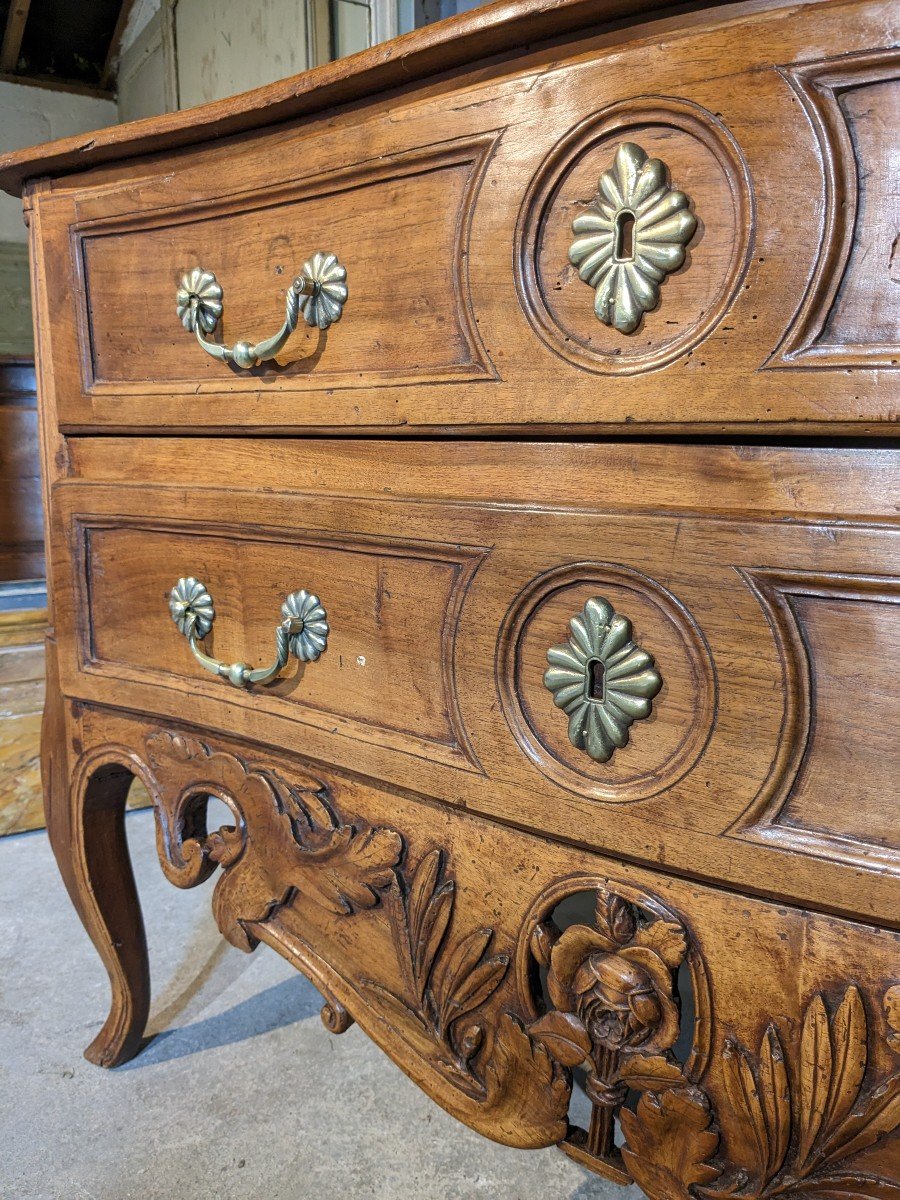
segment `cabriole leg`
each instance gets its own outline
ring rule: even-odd
[[[120,763],[106,763],[79,773],[70,787],[65,769],[64,724],[59,697],[48,676],[48,701],[44,722],[43,775],[48,834],[68,893],[109,974],[112,995],[110,1011],[102,1030],[84,1052],[89,1061],[108,1068],[131,1059],[140,1049],[149,1012],[150,982],[145,932],[125,835],[125,805],[133,774]]]

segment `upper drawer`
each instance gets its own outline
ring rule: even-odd
[[[35,185],[32,222],[40,301],[41,353],[53,366],[59,421],[66,429],[412,429],[745,430],[765,424],[785,430],[888,432],[895,403],[888,385],[897,362],[900,292],[890,273],[896,227],[889,174],[898,126],[897,54],[887,50],[891,5],[805,5],[725,20],[727,9],[580,41],[561,55],[544,51],[339,113],[162,155],[122,162]],[[225,345],[266,340],[281,326],[289,285],[315,250],[333,251],[346,269],[349,297],[341,320],[323,332],[302,319],[273,360],[244,369],[209,356],[183,327],[175,308],[179,282],[196,267],[214,273],[225,296],[206,290],[207,315],[219,317],[210,341]]]

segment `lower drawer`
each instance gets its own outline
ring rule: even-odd
[[[154,477],[150,449],[144,444],[146,484],[127,483],[128,463],[112,469],[83,451],[79,478],[57,485],[56,601],[63,689],[70,697],[156,714],[285,748],[426,796],[615,853],[760,886],[790,895],[834,897],[834,881],[871,871],[871,888],[842,887],[840,905],[869,914],[895,908],[899,844],[894,809],[900,680],[886,665],[898,661],[900,545],[883,493],[899,461],[889,453],[557,446],[495,448],[386,445],[366,471],[364,450],[324,443],[317,447],[269,446],[278,490],[255,490],[253,455],[239,445],[216,445],[216,463],[229,487],[205,484],[199,474],[204,454],[186,446],[176,486]],[[170,588],[186,576],[204,583],[216,613],[201,650],[218,661],[258,667],[273,661],[283,599],[302,588],[320,598],[328,628],[326,649],[307,662],[290,655],[274,681],[238,687],[203,670],[169,613]]]

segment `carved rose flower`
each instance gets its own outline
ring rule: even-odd
[[[574,1011],[581,1020],[592,1043],[616,1050],[640,1046],[645,1053],[671,1048],[679,1035],[679,1013],[672,996],[672,970],[656,951],[636,942],[626,946],[619,946],[597,930],[584,926],[573,926],[563,934],[551,953],[551,968],[548,984],[554,1004],[563,1011]]]
[[[576,1066],[601,1050],[657,1056],[673,1047],[680,1030],[679,1010],[673,994],[673,971],[686,955],[685,933],[677,923],[660,920],[641,926],[622,915],[620,929],[606,924],[604,930],[577,924],[564,931],[551,949],[547,985],[554,1009],[530,1028],[565,1065]]]

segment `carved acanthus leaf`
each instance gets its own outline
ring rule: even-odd
[[[694,1200],[690,1189],[695,1185],[708,1185],[720,1176],[720,1169],[710,1162],[718,1149],[719,1135],[712,1127],[708,1100],[700,1088],[682,1087],[658,1093],[646,1092],[640,1097],[635,1113],[623,1108],[619,1118],[627,1140],[622,1152],[628,1171],[651,1200]]]
[[[326,789],[311,791],[293,787],[273,772],[265,772],[272,784],[279,806],[289,820],[295,842],[302,852],[308,865],[316,864],[321,868],[305,877],[304,893],[337,914],[349,914],[359,909],[370,908],[379,903],[380,893],[390,887],[393,881],[393,868],[400,858],[403,844],[399,834],[387,828],[360,828],[341,822],[329,803]]]
[[[256,943],[255,930],[301,896],[341,918],[384,904],[396,945],[402,984],[395,990],[371,979],[360,983],[405,1022],[404,1039],[420,1042],[421,1055],[455,1085],[451,1109],[462,1119],[520,1146],[547,1146],[564,1138],[571,1081],[541,1046],[532,1041],[515,1014],[494,1009],[488,1015],[480,1015],[507,975],[509,955],[493,952],[494,930],[480,926],[453,937],[453,915],[456,889],[440,849],[429,850],[411,869],[398,831],[344,821],[335,810],[329,790],[317,778],[297,773],[289,781],[272,768],[254,765],[189,736],[160,731],[147,739],[147,758],[156,804],[160,856],[168,876],[180,886],[192,886],[222,866],[212,903],[220,929],[235,945],[251,950]],[[235,814],[235,824],[208,833],[204,811],[209,794],[221,798]],[[330,996],[322,1017],[335,1032],[346,1028],[351,1018],[338,999]]]
[[[499,1122],[521,1131],[533,1129],[550,1134],[556,1142],[563,1141],[567,1132],[567,1113],[571,1089],[568,1078],[544,1047],[530,1038],[521,1022],[509,1012],[503,1012],[498,1022],[493,1053],[485,1068],[486,1105]],[[520,1136],[516,1143],[525,1144]]]

